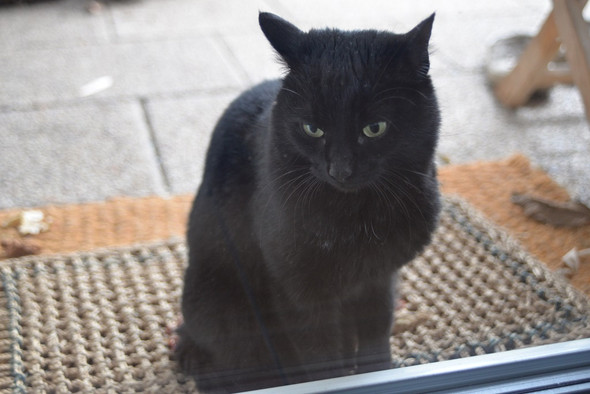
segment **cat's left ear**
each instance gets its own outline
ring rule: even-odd
[[[298,50],[300,46],[303,36],[306,34],[292,24],[276,15],[271,13],[261,12],[259,15],[259,23],[262,30],[269,42],[285,62],[291,67],[296,62]]]
[[[410,47],[410,60],[420,76],[425,76],[428,74],[430,65],[428,47],[435,15],[434,13],[425,19],[405,35]]]

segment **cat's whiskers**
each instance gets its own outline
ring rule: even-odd
[[[307,166],[301,165],[294,165],[294,160],[289,161],[291,162],[287,162],[283,165],[277,168],[270,170],[270,180],[264,184],[264,190],[270,190],[274,193],[276,190],[281,188],[291,180],[292,178],[288,180],[281,185],[279,181],[286,177],[289,177],[293,174],[303,171],[303,172],[308,171]],[[285,169],[290,169],[286,172]]]
[[[388,171],[387,174],[393,176],[397,179],[401,180],[404,184],[395,183],[390,179],[383,177],[382,178],[390,187],[394,189],[399,193],[403,195],[405,201],[409,201],[416,209],[422,218],[426,221],[425,217],[420,206],[412,197],[411,193],[407,190],[401,185],[405,185],[415,189],[417,192],[421,193],[421,190],[408,179],[402,175],[396,172],[392,171]],[[407,207],[406,208],[406,212],[408,212]],[[407,215],[408,219],[411,217]]]
[[[321,183],[316,177],[312,176],[310,171],[310,176],[302,181],[305,185],[304,188],[299,195],[295,204],[295,210],[301,201],[302,210],[306,205],[309,211],[311,211],[311,204],[313,200],[313,194],[318,190]],[[307,199],[307,204],[305,203]],[[308,213],[311,215],[311,212]]]
[[[398,170],[387,170],[385,173],[390,176],[394,177],[395,179],[400,180],[406,185],[408,186],[417,192],[420,193],[422,192],[420,188],[416,185],[409,179],[397,171],[400,171]],[[388,181],[392,181],[390,180],[388,179]]]
[[[417,90],[412,88],[398,87],[386,89],[385,90],[379,91],[372,96],[369,101],[374,104],[378,103],[389,98],[397,98],[405,100],[409,102],[413,105],[417,105],[414,101],[407,97],[396,95],[392,95],[384,98],[380,98],[381,96],[388,95],[393,92],[397,92],[401,90],[410,90],[417,93],[426,99],[426,96],[421,92]]]
[[[266,212],[270,204],[278,193],[301,180],[301,179],[306,177],[309,170],[306,166],[297,166],[296,168],[283,172],[279,169],[270,172],[275,177],[264,184],[263,188],[271,191],[266,201],[261,210],[262,212]],[[304,172],[292,178],[285,179],[285,181],[277,186],[280,180],[284,179],[289,176],[302,171]],[[281,211],[286,204],[286,199],[281,206]],[[262,227],[259,230],[260,233],[264,232]],[[265,226],[262,221],[259,226]],[[287,168],[290,164],[284,168]]]
[[[396,168],[395,171],[399,171],[400,172],[402,171],[411,173],[417,175],[421,176],[428,179],[436,179],[436,176],[432,174],[425,173],[405,168]]]
[[[371,103],[372,105],[376,105],[380,103],[388,100],[392,100],[397,99],[405,101],[409,103],[414,106],[418,105],[415,102],[408,98],[403,96],[387,96]]]
[[[381,176],[377,181],[376,186],[377,186],[377,190],[380,196],[383,196],[383,201],[386,207],[389,209],[393,206],[397,205],[402,209],[403,213],[406,218],[410,218],[410,214],[408,209],[402,198],[398,195],[397,190],[385,177]]]
[[[306,166],[297,166],[297,167],[288,171],[283,172],[279,169],[272,171],[272,175],[275,177],[263,185],[263,190],[269,190],[270,194],[268,197],[266,202],[262,208],[262,212],[266,212],[270,203],[278,192],[286,188],[291,184],[295,182],[300,178],[306,175],[305,171],[309,171]],[[292,178],[287,179],[281,184],[279,184],[279,181],[291,175],[300,171],[304,171],[304,173]]]
[[[276,177],[271,183],[275,186],[278,182],[278,181],[293,174],[298,172],[302,172],[303,173],[296,176],[297,177],[287,179],[286,181],[279,185],[278,186],[278,190],[279,190],[287,186],[292,182],[305,175],[308,171],[308,169],[304,167],[300,168],[298,168],[284,173]]]
[[[311,173],[308,169],[306,172],[289,181],[285,184],[280,187],[283,188],[287,185],[293,189],[285,199],[282,204],[282,209],[284,209],[290,199],[294,196],[297,191],[303,187],[309,182],[309,178],[312,177]],[[298,204],[296,203],[295,207]]]
[[[363,220],[363,225],[365,234],[369,239],[369,241],[371,237],[368,231],[366,222],[364,221]]]
[[[379,199],[388,211],[395,203],[389,198],[388,193],[383,189],[386,188],[382,185],[380,180],[377,180],[377,182],[370,185],[371,189],[376,192]],[[371,221],[370,226],[372,232],[379,241],[381,241],[381,239],[376,233],[372,222]],[[388,224],[387,228],[391,227],[392,214],[385,214],[384,216],[388,218]],[[394,194],[392,194],[395,200],[398,200],[397,196]],[[365,226],[365,231],[367,231],[366,228]]]
[[[407,191],[402,187],[396,184],[391,182],[392,181],[382,175],[379,179],[379,184],[384,188],[384,192],[387,192],[388,195],[392,196],[395,201],[400,208],[402,213],[405,217],[407,221],[407,234],[411,240],[414,236],[414,216],[410,212],[409,208],[406,202],[408,201],[412,203],[420,213],[423,216],[419,206],[418,207]]]
[[[412,181],[402,174],[402,172],[405,172],[419,176],[428,180],[436,180],[436,175],[421,172],[405,168],[398,168],[387,171],[387,173],[397,178],[402,180],[405,184],[409,186],[419,193],[423,191]],[[422,214],[422,210],[418,209],[421,214]],[[413,205],[416,205],[415,201]]]
[[[324,184],[324,183],[315,177],[313,177],[313,185],[310,191],[309,195],[309,199],[308,199],[310,203],[313,202],[316,195],[316,193],[318,193]]]
[[[371,228],[372,232],[377,239],[378,241],[382,241],[383,239],[378,236],[374,228],[373,222],[371,222]]]
[[[363,226],[364,232],[369,241],[374,237],[377,241],[382,241],[383,239],[377,235],[377,234],[374,228],[373,222],[370,222],[368,227],[366,222],[363,222]],[[369,229],[370,227],[370,231],[369,233]]]
[[[304,99],[304,96],[297,92],[293,90],[288,88],[282,87],[281,90],[284,91],[291,93],[292,93],[303,99]]]
[[[417,89],[409,87],[399,86],[397,87],[391,88],[383,91],[382,93],[398,90],[408,90],[421,96],[422,98],[427,99],[429,98],[422,92]]]

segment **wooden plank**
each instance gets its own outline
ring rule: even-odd
[[[559,34],[566,49],[566,58],[570,67],[572,77],[582,96],[585,108],[586,116],[590,121],[590,37],[588,27],[582,16],[582,11],[586,1],[572,0],[553,0],[555,22],[558,28]]]
[[[514,108],[525,104],[535,89],[544,84],[539,82],[545,78],[547,73],[547,65],[554,57],[560,46],[557,27],[554,18],[554,14],[552,11],[548,16],[537,35],[531,41],[521,56],[515,68],[496,85],[495,90],[496,97],[505,106]]]

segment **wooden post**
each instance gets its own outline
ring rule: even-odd
[[[557,28],[554,18],[554,14],[552,11],[545,21],[538,34],[532,39],[527,47],[520,57],[516,67],[495,86],[495,93],[499,101],[507,107],[514,108],[525,104],[532,94],[535,89],[539,87],[539,81],[546,75],[547,69],[547,65],[554,57],[560,46]]]
[[[586,1],[572,0],[553,0],[553,10],[555,21],[559,31],[559,34],[566,50],[566,58],[570,67],[573,79],[582,96],[587,118],[590,122],[590,37],[588,27],[582,16],[582,11]]]
[[[549,87],[554,83],[574,82],[582,96],[587,117],[590,122],[590,37],[587,25],[582,16],[582,11],[588,0],[553,0],[553,9],[545,21],[538,34],[531,41],[519,59],[518,63],[513,70],[498,83],[495,88],[495,95],[503,105],[513,108],[524,105],[536,89]],[[563,42],[570,72],[553,72],[547,69],[547,65],[554,57]]]

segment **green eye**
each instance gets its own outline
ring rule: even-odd
[[[380,136],[384,134],[387,128],[387,123],[384,121],[379,122],[373,123],[368,125],[363,128],[363,132],[367,137],[372,138]]]
[[[315,138],[319,138],[323,136],[324,135],[324,131],[310,124],[303,124],[302,127],[305,133],[310,136]]]

